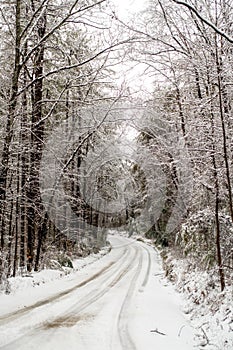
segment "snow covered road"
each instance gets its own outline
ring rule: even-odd
[[[170,285],[165,285],[162,276],[160,257],[154,249],[144,243],[118,236],[109,237],[112,247],[111,252],[93,264],[63,279],[21,292],[12,296],[6,296],[0,303],[0,349],[10,350],[30,350],[34,349],[53,350],[67,349],[72,350],[165,350],[187,350],[194,349],[194,331],[189,325],[180,309],[181,303],[180,298]]]

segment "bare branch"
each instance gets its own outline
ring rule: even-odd
[[[96,3],[89,5],[84,8],[81,8],[76,11],[73,11],[78,2],[78,0],[76,0],[70,9],[67,15],[58,23],[46,34],[44,36],[30,51],[24,59],[21,65],[21,67],[29,60],[31,56],[43,42],[45,42],[56,30],[60,28],[67,22],[69,18],[78,13],[80,13],[92,8],[95,6],[99,5],[107,0],[101,0]]]
[[[196,8],[184,1],[176,0],[171,0],[174,2],[177,4],[178,4],[182,5],[186,7],[196,15],[199,19],[210,27],[218,34],[223,37],[228,41],[231,43],[233,43],[233,37],[230,36],[224,32],[219,28],[211,22],[202,16]]]
[[[135,33],[139,34],[144,37],[146,37],[151,40],[157,42],[161,43],[166,46],[172,49],[177,52],[187,56],[187,54],[186,52],[179,49],[170,43],[166,42],[162,39],[158,37],[155,37],[152,35],[139,29],[134,28],[130,26],[121,20],[114,14],[115,19],[125,27],[130,30],[134,32]],[[138,40],[139,42],[139,39]]]
[[[42,76],[33,80],[25,87],[21,90],[19,91],[17,95],[19,95],[24,91],[34,84],[36,81],[41,80],[45,78],[54,74],[56,74],[63,71],[66,71],[80,67],[88,63],[105,53],[107,53],[114,48],[127,43],[134,41],[133,39],[127,39],[121,42],[118,42],[103,49],[87,59],[81,62],[71,65],[64,66],[59,68],[55,70],[50,71]]]
[[[22,31],[20,36],[21,40],[32,24],[38,13],[41,11],[40,15],[39,15],[37,19],[33,25],[25,40],[23,41],[25,42],[32,32],[32,31],[37,24],[39,20],[42,16],[49,0],[44,0],[40,5],[36,11],[34,13],[30,20]],[[44,10],[42,12],[41,10],[43,9],[44,6]]]

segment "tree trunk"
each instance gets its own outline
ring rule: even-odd
[[[224,272],[222,264],[221,245],[221,235],[219,217],[219,204],[220,200],[219,191],[219,184],[217,168],[216,159],[216,151],[215,140],[214,123],[214,119],[213,106],[211,106],[211,122],[212,144],[212,151],[211,155],[213,167],[214,184],[215,188],[215,214],[216,236],[216,243],[217,261],[219,273],[220,282],[221,286],[221,291],[223,291],[225,287],[225,279]]]
[[[29,182],[27,194],[28,200],[28,230],[27,253],[27,267],[28,271],[31,271],[34,261],[35,236],[40,234],[41,227],[43,223],[42,212],[42,205],[40,193],[39,172],[42,153],[44,134],[44,125],[42,111],[43,85],[44,47],[44,43],[41,43],[35,52],[34,68],[33,75],[35,82],[32,89],[32,114],[31,137],[31,149]],[[38,42],[44,37],[46,29],[46,13],[44,13],[37,24],[37,30]],[[34,6],[33,1],[32,4]]]
[[[15,112],[17,103],[17,99],[19,76],[21,67],[20,66],[20,46],[21,40],[20,36],[21,32],[21,0],[16,0],[15,29],[15,46],[14,65],[14,69],[12,74],[11,91],[9,103],[9,108],[7,116],[6,124],[5,135],[2,154],[0,174],[0,234],[1,238],[0,251],[0,280],[2,275],[2,255],[1,253],[4,247],[5,239],[5,218],[6,202],[7,180],[9,167],[10,147],[13,135],[13,123],[15,116]]]
[[[220,62],[216,36],[215,37],[216,55],[217,77],[218,85],[219,105],[221,124],[222,131],[223,149],[223,155],[225,164],[226,174],[227,185],[229,200],[229,210],[231,217],[232,223],[233,221],[233,205],[232,190],[230,174],[230,170],[228,158],[227,137],[226,127],[225,122],[225,117],[223,100],[222,91],[223,91],[222,86],[221,76],[222,74]]]

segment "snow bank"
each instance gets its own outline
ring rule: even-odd
[[[225,292],[220,292],[219,281],[218,282],[216,271],[212,270],[205,272],[197,268],[193,270],[188,259],[175,259],[171,254],[166,252],[166,254],[161,254],[164,258],[164,267],[166,275],[176,286],[177,290],[185,295],[186,303],[184,311],[189,317],[194,327],[198,330],[197,339],[197,343],[198,349],[213,350],[213,349],[226,350],[233,350],[233,290],[232,285],[228,285],[224,291]]]
[[[22,276],[19,276],[8,278],[4,285],[0,291],[0,294],[14,294],[20,290],[24,290],[32,287],[36,287],[43,284],[62,278],[67,275],[73,273],[78,270],[79,270],[88,265],[93,263],[98,260],[105,255],[110,251],[110,247],[108,246],[103,248],[96,254],[93,253],[83,258],[76,259],[72,261],[73,268],[62,266],[55,260],[51,260],[52,264],[55,267],[52,269],[47,268],[38,272],[34,271],[30,273],[22,274]]]

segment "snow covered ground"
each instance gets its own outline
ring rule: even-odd
[[[233,350],[233,285],[229,283],[225,288],[224,292],[220,292],[220,285],[217,272],[211,270],[204,272],[197,268],[195,271],[191,268],[188,259],[176,259],[170,254],[168,254],[168,258],[165,262],[165,269],[169,269],[169,274],[177,290],[182,294],[185,299],[185,305],[184,310],[197,332],[196,340],[198,345],[198,349],[213,350]],[[228,282],[231,281],[229,277]]]
[[[10,293],[11,295],[20,292],[20,290],[27,289],[32,287],[36,287],[42,284],[48,283],[58,279],[62,279],[66,276],[75,272],[89,265],[94,263],[105,255],[109,252],[110,246],[107,246],[102,248],[99,252],[95,254],[93,253],[83,258],[80,258],[72,261],[73,268],[66,267],[62,266],[56,262],[56,265],[59,267],[56,269],[45,269],[38,272],[33,272],[23,276],[23,277],[20,276],[8,278],[6,285],[3,286],[3,292]]]
[[[186,350],[197,349],[194,339],[196,331],[187,320],[182,310],[184,302],[171,284],[167,283],[163,276],[161,260],[159,254],[150,246],[142,242],[118,236],[111,236],[112,251],[98,259],[93,263],[87,263],[85,267],[65,276],[63,272],[44,271],[32,277],[25,277],[26,283],[22,284],[19,280],[11,283],[12,294],[0,296],[0,349],[10,350],[16,349],[31,350],[41,348],[47,350],[55,349],[104,350],[177,350]]]

